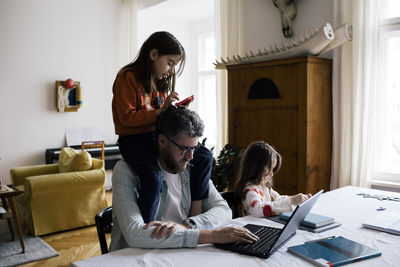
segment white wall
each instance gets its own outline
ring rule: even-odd
[[[281,42],[286,40],[282,34],[281,27],[280,13],[271,0],[239,0],[239,36],[242,36],[242,43],[238,43],[238,49],[241,54],[247,51],[258,51],[258,49],[263,48],[275,43],[280,46]],[[333,0],[297,0],[297,15],[293,23],[294,35],[290,38],[295,41],[313,26],[319,28],[329,22],[333,25]]]
[[[65,146],[65,129],[69,127],[82,126],[104,126],[106,143],[116,143],[111,112],[112,85],[116,74],[121,65],[120,60],[121,47],[120,38],[120,0],[98,0],[37,0],[33,1],[15,0],[1,0],[0,5],[0,120],[1,124],[0,139],[0,176],[6,184],[9,180],[9,169],[15,166],[44,163],[46,148]],[[76,112],[59,113],[56,109],[55,81],[70,78],[81,82],[83,106]]]
[[[0,176],[6,184],[9,180],[9,169],[15,166],[44,163],[45,149],[65,145],[65,128],[77,126],[104,126],[106,143],[115,143],[117,138],[114,134],[111,109],[112,85],[116,74],[122,65],[121,56],[121,37],[120,32],[121,0],[37,0],[33,1],[17,0],[0,0],[0,120],[1,124],[0,137]],[[239,16],[240,27],[238,32],[245,37],[239,47],[241,51],[257,50],[271,43],[279,43],[284,39],[282,35],[278,10],[274,7],[271,0],[239,0],[240,7]],[[332,22],[332,0],[298,0],[298,13],[295,22],[295,38],[302,34],[312,26],[318,27],[327,22]],[[81,82],[83,92],[83,105],[78,112],[59,113],[56,109],[55,81],[70,78]],[[190,54],[190,46],[184,36],[191,29],[181,21],[177,23],[165,20],[150,24],[140,31],[141,40],[155,30],[165,29],[173,32]],[[190,61],[186,65],[185,72],[190,73]],[[164,10],[166,17],[171,14],[171,10]],[[166,24],[173,25],[173,29],[165,28]],[[196,13],[201,9],[191,8]],[[185,12],[179,9],[181,15]]]

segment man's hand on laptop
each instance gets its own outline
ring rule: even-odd
[[[144,226],[145,230],[146,229],[152,226],[156,226],[156,227],[153,231],[151,237],[160,239],[161,238],[165,235],[167,239],[175,230],[180,229],[187,229],[184,225],[169,221],[152,221]]]
[[[236,226],[227,226],[222,228],[211,230],[201,230],[200,233],[198,242],[199,244],[210,243],[233,243],[237,242],[246,243],[253,243],[259,241],[258,237],[245,228]]]
[[[198,244],[213,243],[233,243],[237,242],[244,243],[253,243],[259,241],[258,237],[245,228],[237,226],[227,226],[222,228],[210,230],[200,230]],[[183,225],[174,222],[166,221],[167,222],[159,221],[152,221],[144,226],[145,230],[146,229],[152,226],[156,226],[152,233],[150,237],[160,239],[165,235],[167,239],[175,230],[180,229],[189,229]]]

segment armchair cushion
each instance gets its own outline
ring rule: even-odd
[[[88,152],[84,151],[77,152],[75,149],[69,147],[65,147],[61,150],[59,158],[59,172],[61,173],[65,172],[82,171],[88,170],[92,168],[92,158],[90,154]]]

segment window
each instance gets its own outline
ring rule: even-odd
[[[218,138],[218,130],[217,101],[217,78],[214,63],[216,56],[215,32],[211,26],[204,29],[205,23],[201,23],[203,26],[196,25],[194,28],[194,36],[193,41],[194,49],[196,52],[196,59],[194,71],[196,93],[197,97],[196,106],[196,110],[204,122],[205,127],[203,137],[207,138],[206,145],[209,148],[215,147],[214,151],[218,150],[219,145]]]
[[[373,172],[373,179],[393,183],[400,183],[400,76],[398,72],[400,68],[400,1],[394,0],[388,0],[383,11],[382,18],[380,24],[380,72],[381,70],[379,83],[380,87],[377,96],[377,104],[376,151],[375,164]]]

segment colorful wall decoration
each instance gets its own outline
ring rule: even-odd
[[[81,90],[80,81],[73,81],[72,79],[68,79],[64,81],[56,81],[56,102],[58,112],[76,112],[82,106]]]

